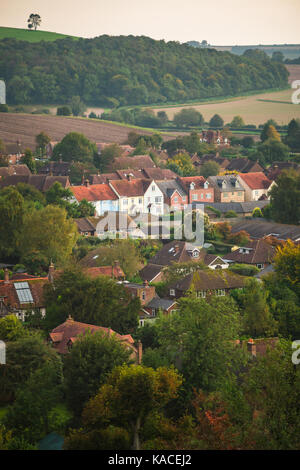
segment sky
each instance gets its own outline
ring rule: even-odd
[[[115,36],[120,35],[148,36],[154,39],[160,39],[184,42],[191,40],[201,41],[206,40],[213,45],[285,44],[300,43],[300,30],[299,26],[300,10],[300,0],[141,0],[0,0],[0,26],[23,28],[27,28],[27,19],[31,13],[37,13],[41,16],[42,21],[40,29],[89,38],[106,34]]]

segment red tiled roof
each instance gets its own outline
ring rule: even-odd
[[[184,189],[189,190],[190,188],[190,184],[193,183],[194,183],[195,187],[195,189],[203,188],[205,181],[206,181],[204,177],[202,176],[196,176],[192,177],[179,177],[178,179],[181,184],[184,188]]]
[[[95,184],[87,186],[84,185],[80,186],[74,186],[70,187],[70,188],[78,202],[82,201],[84,198],[88,201],[114,200],[119,199],[108,184],[102,183],[104,184]]]
[[[123,169],[130,168],[135,169],[152,168],[156,167],[153,161],[149,155],[135,155],[137,156],[127,157],[118,157],[114,159],[112,166],[115,169]]]
[[[78,335],[85,335],[89,330],[91,334],[96,332],[101,331],[109,337],[114,337],[118,340],[128,344],[132,347],[134,341],[131,335],[121,335],[117,333],[112,329],[89,324],[78,322],[69,317],[65,322],[52,330],[50,334],[50,337],[55,344],[54,345],[55,349],[60,353],[68,353],[68,344],[70,340],[73,342],[77,339]]]
[[[252,189],[268,189],[272,182],[267,178],[263,172],[253,172],[251,173],[243,173],[239,174],[240,178]]]
[[[150,184],[150,183],[149,179],[148,181],[140,179],[134,179],[136,180],[129,181],[125,180],[111,181],[110,184],[120,196],[135,197],[139,196],[143,196],[145,192]]]
[[[108,276],[112,278],[124,278],[125,280],[125,275],[121,267],[117,265],[115,266],[106,266],[94,267],[90,267],[86,269],[86,273],[89,277],[95,278],[99,276]]]
[[[27,282],[33,299],[33,305],[40,308],[45,306],[44,299],[44,285],[49,282],[47,276],[42,278],[37,278],[33,279],[29,278],[20,280],[19,281],[15,280],[10,281],[7,283],[1,279],[0,284],[0,297],[4,297],[4,303],[9,307],[18,309],[22,308],[24,309],[27,304],[20,303],[14,284],[20,282]]]

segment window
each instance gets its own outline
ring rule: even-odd
[[[174,202],[177,203],[178,201],[178,197],[176,195],[174,198]]]
[[[264,264],[261,263],[256,265],[258,267],[256,268],[263,269],[264,268]]]
[[[206,291],[202,291],[204,290],[200,291],[197,291],[197,297],[200,298],[205,298],[206,296]]]
[[[206,196],[207,199],[211,199],[211,193],[207,193]]]
[[[205,198],[204,197],[203,193],[201,193],[201,199]]]
[[[216,292],[216,296],[225,296],[225,289],[217,289]]]
[[[152,316],[155,316],[156,315],[156,311],[155,308],[152,308]]]
[[[155,197],[155,201],[156,203],[160,203],[161,201],[161,197],[159,196],[157,197]]]
[[[124,205],[127,205],[128,204],[128,200],[126,199],[124,199],[123,202]]]
[[[142,198],[139,198],[139,204],[142,204]]]
[[[145,300],[146,296],[146,295],[145,291],[142,291],[142,300]]]
[[[156,187],[155,189],[155,185],[152,186],[152,191],[155,191]]]
[[[224,194],[224,197],[228,197],[228,193],[226,192],[222,193]]]
[[[186,202],[186,196],[183,196],[182,198],[182,202]]]
[[[196,258],[200,257],[199,256],[199,251],[195,250],[193,253],[193,257]]]
[[[192,200],[197,200],[198,199],[198,195],[197,194],[193,194],[192,196]]]
[[[255,194],[256,196],[260,193],[259,192],[258,190],[255,190]]]
[[[170,289],[170,294],[171,296],[175,296],[175,290],[174,289]]]
[[[143,319],[139,321],[140,326],[143,327],[145,322]]]
[[[243,193],[242,192],[238,192],[238,196],[241,197],[242,197]]]

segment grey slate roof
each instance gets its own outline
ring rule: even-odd
[[[266,220],[240,220],[240,219],[233,223],[232,229],[232,233],[235,233],[244,230],[250,235],[250,237],[255,239],[262,238],[271,234],[281,240],[285,240],[290,239],[293,241],[300,241],[300,225],[279,224],[279,223],[264,221]]]
[[[200,204],[204,204],[205,208],[208,207],[212,207],[218,210],[222,213],[225,213],[232,210],[236,212],[238,214],[243,214],[251,212],[257,207],[261,209],[270,203],[269,202],[268,200],[263,200],[261,201],[238,202],[220,203],[216,202],[214,203],[204,202]]]
[[[211,184],[221,192],[229,192],[234,190],[237,191],[245,191],[245,189],[240,183],[236,176],[230,175],[225,175],[223,176],[211,176],[207,179]],[[223,187],[222,182],[224,182],[224,186]]]
[[[181,185],[175,180],[173,179],[174,180],[158,181],[157,184],[159,188],[165,196],[170,197],[171,197],[175,190],[181,195],[179,196],[186,196],[187,194],[183,189]]]
[[[175,302],[175,300],[165,299],[160,298],[157,296],[158,297],[154,297],[146,306],[147,307],[159,309],[166,310],[172,306]]]

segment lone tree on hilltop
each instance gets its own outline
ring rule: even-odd
[[[42,20],[41,19],[40,15],[31,13],[27,21],[28,23],[28,28],[31,30],[33,27],[35,31],[39,25],[40,26]]]

